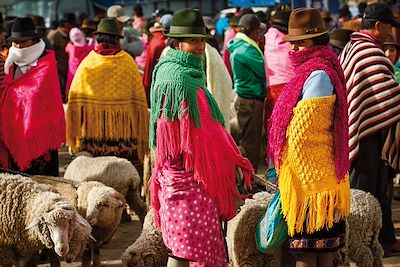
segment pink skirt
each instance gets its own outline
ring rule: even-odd
[[[216,205],[201,186],[194,180],[193,173],[182,170],[181,163],[175,164],[171,164],[171,160],[169,166],[164,168],[158,175],[158,181],[161,187],[159,192],[160,208],[159,212],[161,228],[164,244],[171,250],[171,254],[175,257],[191,261],[191,266],[218,267],[227,267],[227,260],[219,213]]]

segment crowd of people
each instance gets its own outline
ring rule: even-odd
[[[86,17],[78,24],[73,14],[66,15],[54,29],[47,30],[41,17],[33,15],[22,18],[8,18],[1,23],[0,39],[0,168],[5,171],[58,176],[58,148],[67,145],[72,156],[87,152],[93,156],[117,156],[131,160],[143,178],[146,161],[153,165],[149,187],[156,225],[162,230],[164,244],[170,249],[168,267],[189,266],[190,261],[206,266],[227,266],[222,224],[236,215],[238,202],[249,195],[237,188],[251,189],[261,164],[276,169],[282,210],[288,229],[290,251],[296,254],[296,267],[333,266],[333,253],[345,245],[346,218],[350,212],[350,188],[361,189],[374,195],[381,205],[383,224],[379,239],[387,257],[400,252],[400,241],[396,240],[391,211],[394,178],[400,173],[400,91],[399,34],[400,22],[393,13],[394,9],[383,3],[362,4],[353,18],[347,6],[342,8],[337,19],[332,18],[329,12],[310,8],[291,9],[286,6],[278,6],[270,13],[256,12],[246,7],[219,19],[214,25],[203,17],[200,10],[191,8],[172,11],[156,9],[151,20],[145,18],[140,4],[134,7],[132,16],[127,15],[123,6],[115,5],[108,8],[106,16],[97,22]]]

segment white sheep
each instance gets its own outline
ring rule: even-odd
[[[100,247],[105,243],[111,239],[121,221],[122,210],[125,206],[125,197],[114,189],[99,182],[93,181],[79,183],[58,177],[42,176],[33,176],[32,179],[40,183],[49,185],[56,191],[72,201],[81,215],[87,220],[92,227],[92,238],[88,243],[88,248],[83,255],[79,252],[78,256],[82,256],[82,266],[90,266],[92,259],[94,266],[100,266]],[[79,235],[76,235],[77,240],[74,241],[78,247],[86,246],[79,239]],[[67,261],[73,260],[70,256]],[[83,252],[83,249],[78,251]]]
[[[349,228],[348,247],[348,253],[350,260],[357,264],[357,266],[368,267],[378,267],[383,265],[383,250],[378,240],[380,230],[382,226],[382,216],[380,204],[376,198],[370,194],[361,190],[355,189],[351,189],[351,214],[348,219]]]
[[[155,227],[154,222],[154,218],[153,209],[150,209],[147,214],[145,218],[143,227],[142,231],[140,235],[135,242],[126,249],[121,258],[122,263],[124,267],[129,267],[133,266],[138,267],[155,267],[166,266],[168,258],[168,250],[164,244],[162,239],[162,235],[160,230]]]
[[[127,204],[128,204],[130,209],[134,211],[142,223],[147,212],[147,206],[140,196],[140,177],[135,167],[128,160],[114,156],[94,157],[79,156],[72,161],[68,166],[64,175],[64,178],[80,182],[89,181],[98,181],[115,189],[123,195],[125,196]]]
[[[2,173],[0,175],[0,215],[2,219],[0,221],[0,249],[4,254],[0,256],[1,259],[9,258],[13,255],[8,251],[11,247],[14,255],[12,262],[3,262],[1,263],[7,265],[16,263],[20,266],[26,266],[34,253],[41,249],[53,249],[59,256],[63,257],[69,255],[69,243],[75,229],[83,227],[91,230],[90,226],[78,213],[69,200],[56,193],[48,191],[48,186],[44,186],[37,183],[28,178],[18,175],[13,175]]]
[[[357,264],[357,266],[382,266],[383,251],[378,241],[379,232],[382,225],[380,205],[376,199],[370,194],[360,190],[351,189],[351,213],[348,219],[347,234],[346,240],[348,240],[346,247],[341,249],[336,256],[337,264],[341,266],[348,266],[349,259]],[[227,240],[231,262],[233,266],[292,266],[293,262],[293,257],[288,257],[287,252],[283,248],[283,254],[271,255],[265,255],[258,251],[255,244],[255,228],[261,218],[264,214],[272,195],[265,192],[254,195],[253,199],[246,200],[239,213],[236,217],[229,222]]]

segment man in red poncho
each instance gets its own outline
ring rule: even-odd
[[[8,39],[12,44],[4,66],[5,76],[3,84],[0,89],[0,167],[32,174],[40,174],[58,176],[58,149],[65,140],[65,122],[58,79],[57,68],[54,52],[45,50],[45,44],[35,33],[35,26],[31,18],[16,18],[13,24],[11,35]]]

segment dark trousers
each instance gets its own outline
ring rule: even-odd
[[[247,157],[253,166],[254,170],[257,171],[258,162],[259,162],[261,142],[263,116],[264,102],[259,100],[251,99],[246,99],[238,96],[235,103],[235,107],[237,114],[237,118],[239,126],[239,148],[243,156]]]
[[[359,144],[359,153],[356,159],[352,163],[350,170],[350,187],[358,189],[371,193],[379,201],[382,212],[382,222],[383,224],[380,233],[379,239],[381,244],[385,246],[389,245],[395,242],[394,226],[393,226],[390,203],[387,196],[388,180],[388,169],[381,157],[383,143],[382,132],[363,139]]]

